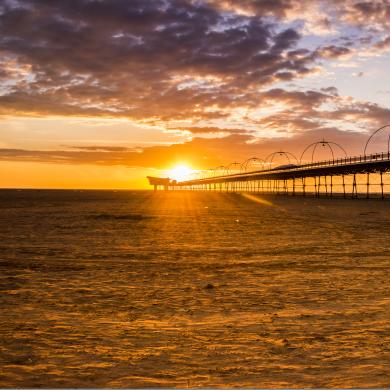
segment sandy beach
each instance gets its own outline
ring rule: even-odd
[[[390,300],[389,279],[390,257],[390,201],[247,196],[221,193],[172,193],[93,191],[0,191],[0,346],[0,387],[331,387],[390,387]]]

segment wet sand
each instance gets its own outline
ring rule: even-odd
[[[270,197],[265,198],[219,193],[191,193],[32,191],[0,191],[0,387],[381,387],[390,387],[390,201]]]

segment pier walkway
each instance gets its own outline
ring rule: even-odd
[[[369,197],[375,193],[381,197],[385,198],[385,184],[382,175],[390,170],[390,152],[367,155],[343,158],[296,165],[290,164],[278,167],[248,172],[243,172],[179,181],[164,179],[160,182],[166,190],[205,190],[243,192],[254,192],[299,195],[313,194],[317,196],[323,195],[330,196],[340,194],[345,197],[349,196],[358,197],[359,193]],[[370,180],[370,174],[379,174],[379,180]],[[148,177],[151,185],[156,185],[156,178]],[[361,175],[366,175],[363,184]],[[365,187],[364,191],[359,190],[363,186]],[[336,186],[339,191],[334,191]]]

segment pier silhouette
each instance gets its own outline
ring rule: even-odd
[[[299,159],[290,152],[282,151],[277,151],[270,154],[264,159],[253,156],[242,163],[235,162],[204,171],[196,172],[195,176],[181,181],[149,177],[149,182],[157,190],[161,186],[166,190],[215,191],[238,192],[252,192],[266,194],[314,196],[338,196],[354,198],[363,197],[367,198],[374,197],[385,198],[387,192],[385,188],[384,174],[390,170],[390,135],[387,140],[387,151],[378,153],[366,154],[367,148],[374,135],[390,126],[386,125],[378,129],[369,136],[364,148],[364,154],[356,156],[349,156],[344,148],[338,144],[324,139],[308,145],[303,151]],[[315,153],[319,146],[329,149],[332,158],[328,160],[314,161]],[[274,159],[279,155],[286,159],[287,164],[273,167]],[[311,152],[311,162],[303,162],[304,157]],[[335,158],[336,149],[344,155],[340,158]]]

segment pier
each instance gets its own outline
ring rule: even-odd
[[[390,198],[390,183],[385,181],[385,174],[390,171],[390,135],[388,139],[387,151],[378,153],[366,154],[367,147],[373,136],[390,125],[386,125],[375,131],[369,138],[365,146],[363,155],[349,157],[344,148],[336,143],[323,140],[311,144],[305,148],[299,160],[291,153],[283,151],[274,152],[264,159],[253,157],[245,161],[241,164],[236,162],[208,170],[199,172],[196,177],[181,181],[166,179],[164,190],[171,190],[245,192],[282,195],[300,196],[330,197],[337,196],[347,198]],[[332,159],[320,161],[314,161],[314,155],[318,146],[329,148]],[[281,155],[285,157],[288,163],[274,167],[273,162],[276,155]],[[308,163],[302,163],[304,155],[311,151],[312,160]],[[336,147],[345,155],[340,158],[335,158]],[[251,162],[256,162],[259,169],[250,168]],[[150,184],[156,183],[157,178],[148,177]]]

